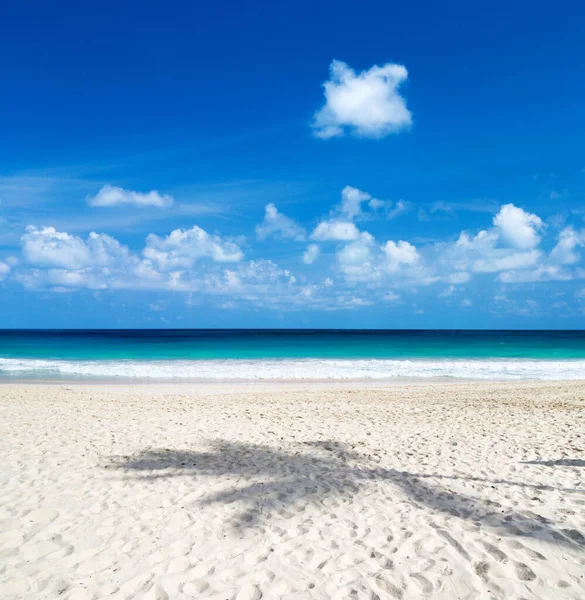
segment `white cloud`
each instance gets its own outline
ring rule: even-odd
[[[502,206],[499,212],[494,218],[493,223],[503,240],[512,246],[519,249],[531,249],[538,245],[540,241],[540,237],[538,232],[544,228],[544,223],[536,214],[528,213],[512,204],[507,204]]]
[[[104,234],[90,233],[86,239],[47,227],[40,229],[30,226],[21,239],[22,251],[27,268],[19,269],[15,277],[26,286],[33,288],[55,287],[101,289],[174,289],[178,290],[199,289],[202,273],[195,270],[196,263],[205,258],[210,265],[240,261],[244,255],[238,245],[217,235],[211,235],[198,227],[187,230],[175,230],[165,237],[149,234],[141,256],[133,253],[115,239]]]
[[[575,249],[585,245],[585,229],[578,232],[572,227],[568,226],[559,233],[559,238],[557,243],[550,253],[550,258],[554,263],[567,265],[577,263],[580,259],[580,255],[575,252]]]
[[[559,266],[555,265],[544,265],[535,269],[529,270],[507,271],[499,273],[498,280],[504,283],[522,283],[544,281],[567,281],[573,279],[575,275]]]
[[[324,83],[325,105],[315,113],[313,127],[315,136],[324,139],[343,135],[347,131],[361,137],[380,138],[409,126],[412,122],[411,114],[398,90],[399,86],[408,78],[408,72],[403,65],[388,63],[380,67],[375,66],[358,74],[343,61],[333,60],[330,67],[330,80]]]
[[[398,303],[401,302],[401,297],[400,295],[393,292],[388,292],[383,296],[383,300],[394,303]]]
[[[382,200],[375,198],[371,198],[373,199],[369,200],[368,205],[373,211],[377,211],[390,205],[391,205],[391,202]]]
[[[163,303],[151,303],[148,305],[150,310],[154,312],[159,312],[167,310],[167,306]]]
[[[280,212],[273,203],[268,203],[265,208],[265,215],[262,223],[256,226],[256,235],[259,240],[263,240],[270,237],[274,237],[284,239],[293,239],[297,241],[303,241],[306,237],[306,233],[304,228],[296,222]]]
[[[585,231],[566,226],[560,232],[543,226],[539,218],[511,205],[504,206],[494,216],[493,227],[474,233],[463,231],[456,241],[438,243],[418,241],[417,245],[405,240],[389,240],[382,244],[369,233],[359,230],[350,218],[367,217],[368,211],[381,208],[368,193],[347,186],[342,194],[341,203],[313,231],[302,255],[304,265],[312,265],[319,259],[318,268],[304,268],[298,282],[293,274],[270,260],[258,259],[245,262],[241,239],[208,232],[197,226],[172,231],[167,235],[150,234],[141,248],[131,250],[111,236],[93,232],[83,237],[48,227],[29,226],[21,237],[22,259],[6,258],[0,261],[0,280],[18,281],[27,287],[54,291],[124,289],[185,292],[200,302],[209,297],[238,301],[238,308],[248,304],[281,310],[292,310],[306,306],[327,310],[354,309],[363,302],[396,302],[401,300],[395,292],[414,293],[416,288],[438,282],[443,284],[435,291],[439,297],[452,296],[454,302],[464,305],[466,300],[461,288],[476,276],[505,284],[585,278],[585,269],[580,267],[579,247],[585,246]],[[265,230],[258,236],[292,237],[306,235],[304,230],[270,204],[266,207]],[[554,232],[558,237],[552,251],[546,252],[539,246],[541,234],[549,244]],[[334,241],[335,251],[321,255],[321,242]]]
[[[412,265],[419,261],[419,255],[416,247],[408,242],[401,240],[397,242],[390,240],[383,245],[382,249],[386,256],[388,261],[388,265],[391,270],[395,270],[401,265]]]
[[[90,233],[86,241],[80,237],[57,231],[51,227],[38,228],[30,225],[21,239],[22,249],[26,262],[38,267],[49,267],[69,269],[79,269],[96,266],[103,267],[126,260],[129,256],[129,250],[113,238],[105,234]]]
[[[151,207],[166,208],[172,205],[174,201],[172,197],[168,195],[161,195],[155,190],[145,193],[128,190],[108,184],[102,187],[100,191],[94,196],[88,199],[88,204],[95,207],[107,207],[121,205],[132,205],[140,207]]]
[[[2,261],[0,261],[0,281],[4,280],[9,274],[11,270],[11,266],[7,263]]]
[[[320,253],[320,247],[316,244],[310,244],[307,248],[303,255],[303,262],[308,265],[313,264],[318,257]]]
[[[391,278],[392,285],[413,287],[432,283],[438,279],[423,263],[417,249],[411,244],[402,240],[398,242],[389,241],[381,247],[376,241],[373,236],[364,231],[359,239],[342,247],[336,254],[339,269],[348,283],[354,284],[360,282],[367,283],[376,288],[386,278]]]
[[[457,272],[449,274],[442,278],[451,285],[438,294],[441,297],[447,297],[452,295],[458,290],[457,285],[461,285],[466,283],[470,281],[471,277],[470,273],[464,272]]]
[[[461,272],[488,273],[525,269],[536,266],[542,259],[543,253],[531,246],[541,240],[535,230],[538,223],[542,223],[536,215],[531,215],[512,205],[504,205],[494,218],[494,225],[492,229],[480,231],[473,237],[463,230],[455,244],[437,244],[439,255],[437,261],[439,267]]]
[[[447,277],[447,281],[453,284],[463,284],[469,282],[471,278],[470,274],[466,272],[455,272]]]
[[[382,200],[373,197],[368,193],[357,188],[348,185],[344,187],[341,193],[341,202],[331,210],[331,215],[333,219],[340,218],[348,221],[361,220],[365,220],[382,217],[388,219],[392,219],[411,210],[411,203],[400,199],[396,204],[389,200]]]
[[[211,235],[197,226],[187,230],[175,230],[167,236],[149,235],[141,253],[134,253],[114,239],[104,235],[92,233],[85,239],[49,228],[38,229],[31,226],[22,237],[22,246],[25,262],[21,264],[13,278],[29,289],[47,289],[56,293],[81,289],[103,290],[114,289],[177,291],[188,293],[190,306],[204,297],[228,297],[228,301],[237,301],[276,310],[294,310],[307,305],[325,309],[355,308],[357,304],[349,302],[343,307],[338,304],[335,294],[322,293],[333,285],[332,280],[326,279],[323,285],[299,285],[294,275],[271,261],[262,259],[243,262],[241,250],[233,241],[218,235]],[[228,268],[224,265],[229,261],[235,263]]]
[[[381,273],[374,253],[380,250],[376,247],[374,238],[369,233],[364,232],[357,241],[347,244],[340,249],[336,254],[338,265],[346,281],[354,282],[367,281],[373,281],[381,278]]]
[[[319,223],[311,235],[311,239],[318,241],[352,241],[357,239],[360,237],[360,233],[357,227],[352,222],[332,221],[324,221]]]
[[[243,257],[243,253],[240,247],[234,242],[217,235],[212,235],[197,226],[187,230],[179,229],[173,231],[165,238],[151,233],[147,238],[145,247],[143,251],[143,256],[151,261],[161,270],[180,269],[190,268],[198,259],[207,258],[219,263],[240,261]]]
[[[349,244],[345,245],[342,249],[337,252],[338,261],[344,265],[362,265],[370,259],[374,240],[372,236],[366,232],[364,232],[359,240]]]
[[[282,269],[272,261],[261,259],[256,261],[252,260],[241,265],[236,269],[225,269],[219,273],[210,273],[205,275],[205,289],[209,292],[228,295],[236,294],[243,297],[253,298],[259,302],[269,304],[275,300],[275,284],[283,285],[287,287],[292,286],[296,283],[296,279],[289,270]],[[268,294],[267,298],[262,296]]]
[[[448,297],[454,294],[457,289],[455,285],[451,284],[448,288],[439,293],[439,297]]]
[[[337,304],[340,308],[349,309],[355,308],[359,308],[372,305],[373,302],[362,298],[353,296],[348,298],[344,296],[342,296],[337,299]]]
[[[412,205],[410,202],[402,200],[398,200],[395,205],[391,210],[387,202],[386,204],[388,207],[386,214],[386,219],[392,219],[397,217],[408,212],[412,209]]]
[[[132,255],[129,249],[110,236],[92,232],[86,239],[63,232],[57,231],[51,227],[37,228],[29,225],[21,239],[22,251],[25,265],[15,271],[15,278],[28,288],[46,288],[66,290],[79,288],[98,289],[134,287],[136,283],[137,274],[141,269],[148,274],[138,257]]]
[[[78,268],[87,264],[90,259],[90,253],[86,244],[81,238],[65,233],[57,232],[53,227],[47,227],[40,229],[30,225],[21,239],[24,258],[29,263],[37,266],[48,267]]]
[[[544,224],[538,216],[526,212],[510,204],[503,206],[494,219],[494,227],[489,230],[483,230],[473,237],[463,231],[456,243],[449,245],[438,245],[439,254],[437,264],[443,268],[478,273],[499,273],[498,280],[504,283],[521,283],[525,282],[570,280],[579,276],[578,271],[571,271],[564,267],[578,262],[581,258],[575,251],[577,247],[585,245],[585,233],[577,231],[571,227],[565,227],[559,234],[558,242],[548,255],[536,247],[541,242],[540,231],[544,229]]]
[[[481,273],[497,272],[507,270],[515,270],[528,268],[537,264],[542,255],[540,251],[536,250],[532,250],[525,252],[511,252],[504,250],[494,250],[489,258],[481,258],[474,262],[472,266],[472,272]]]
[[[342,198],[340,208],[340,212],[350,220],[360,215],[362,211],[362,203],[369,200],[373,200],[370,194],[360,190],[351,186],[345,186],[341,193]]]
[[[237,303],[232,301],[231,301],[220,302],[219,307],[223,310],[233,310],[237,308]]]

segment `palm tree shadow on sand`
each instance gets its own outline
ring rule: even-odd
[[[200,452],[187,450],[149,449],[131,457],[112,457],[112,466],[128,471],[144,473],[138,478],[148,480],[193,474],[210,477],[233,476],[237,483],[227,490],[208,496],[201,501],[201,505],[240,503],[246,507],[237,515],[235,525],[241,528],[250,528],[273,518],[273,514],[281,515],[287,509],[319,502],[329,497],[348,502],[365,487],[387,482],[402,491],[414,506],[425,506],[438,513],[471,521],[491,529],[501,535],[533,537],[581,550],[585,550],[585,537],[576,530],[561,529],[548,519],[531,511],[517,512],[505,509],[497,502],[470,497],[446,488],[431,485],[430,478],[442,481],[459,480],[494,485],[518,486],[535,490],[554,490],[568,492],[581,492],[585,490],[570,489],[502,480],[489,480],[476,477],[445,476],[434,474],[420,474],[378,467],[370,456],[358,453],[352,447],[333,441],[318,441],[299,444],[287,452],[266,446],[236,442],[218,441],[212,443],[210,452]],[[450,534],[440,530],[443,536]]]
[[[580,468],[585,467],[585,460],[577,459],[568,459],[564,458],[562,459],[543,461],[539,460],[527,461],[522,461],[522,464],[539,465],[551,467],[558,466],[565,467]]]

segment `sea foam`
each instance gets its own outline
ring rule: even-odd
[[[0,358],[0,375],[8,376],[48,378],[52,377],[75,378],[114,378],[176,380],[257,380],[285,379],[289,380],[348,379],[396,379],[441,378],[515,380],[526,379],[558,380],[563,379],[585,379],[585,360],[476,359],[468,360],[440,359],[436,360],[338,359],[224,360],[162,360],[158,361],[142,360],[102,360],[80,361]]]

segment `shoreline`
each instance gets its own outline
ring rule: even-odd
[[[242,359],[218,360],[213,359],[123,360],[0,359],[0,382],[58,382],[107,383],[118,382],[123,384],[151,382],[160,384],[182,382],[187,383],[246,383],[275,381],[311,383],[336,381],[350,383],[380,382],[387,385],[426,381],[439,383],[465,381],[544,381],[585,380],[585,359],[521,359],[495,358],[389,359],[365,359],[359,358],[331,359]]]
[[[345,390],[358,391],[367,390],[376,391],[424,388],[468,388],[477,389],[494,387],[499,388],[578,388],[585,387],[585,376],[583,380],[569,379],[485,379],[439,378],[337,379],[253,379],[249,380],[223,379],[182,379],[124,378],[44,379],[12,379],[0,377],[0,389],[15,387],[23,389],[45,387],[52,389],[63,387],[99,389],[116,389],[120,391],[137,388],[160,390],[166,388],[201,393],[212,390],[229,393],[245,392],[249,389],[261,392],[266,391],[296,391]]]
[[[101,386],[131,386],[135,385],[154,386],[195,386],[204,385],[223,386],[227,385],[242,386],[272,386],[293,385],[298,384],[299,386],[328,385],[340,387],[357,385],[361,386],[376,387],[412,385],[441,385],[473,383],[512,383],[563,382],[567,383],[585,381],[585,377],[581,380],[575,380],[503,379],[482,379],[447,377],[440,377],[400,378],[396,377],[380,378],[308,378],[304,379],[296,378],[220,379],[197,379],[181,378],[167,379],[128,377],[101,377],[97,378],[87,377],[74,379],[62,378],[21,378],[0,376],[0,386],[13,385],[50,385]]]

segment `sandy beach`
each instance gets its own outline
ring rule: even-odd
[[[431,598],[468,599],[581,599],[585,597],[585,382],[368,385],[347,383],[281,384],[49,385],[9,384],[0,386],[0,595],[3,599],[188,599],[247,600]]]

